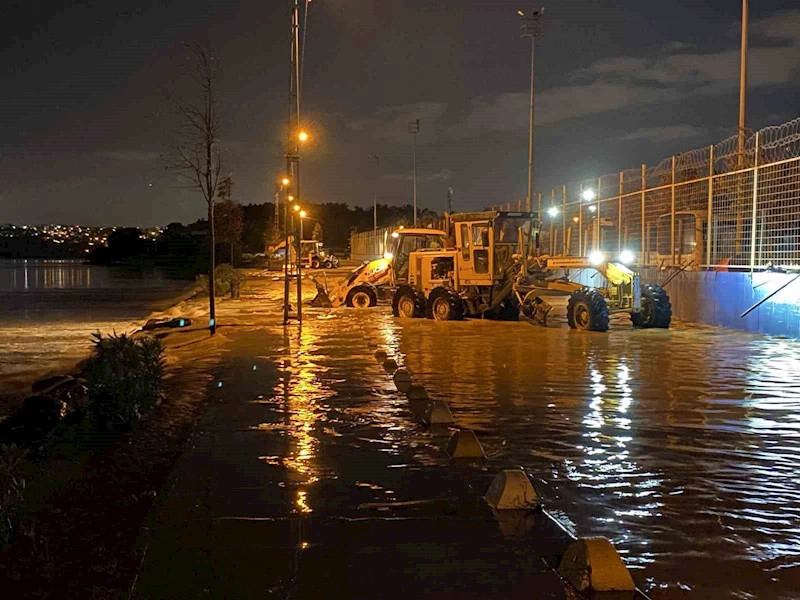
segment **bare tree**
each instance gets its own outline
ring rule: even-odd
[[[222,164],[219,146],[221,120],[216,98],[217,61],[210,47],[200,43],[185,43],[189,56],[189,75],[193,83],[192,100],[178,96],[171,98],[172,104],[182,123],[173,143],[164,159],[168,167],[176,171],[187,183],[188,187],[199,190],[207,204],[208,217],[209,275],[209,326],[212,336],[216,330],[215,307],[215,246],[214,223],[214,200],[217,192]]]

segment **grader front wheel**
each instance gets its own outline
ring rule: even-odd
[[[567,310],[567,318],[569,326],[574,329],[605,332],[609,327],[609,317],[608,308],[604,297],[596,289],[584,288],[570,295]]]
[[[670,326],[672,313],[671,304],[668,296],[664,289],[659,286],[652,284],[648,284],[642,287],[641,312],[631,313],[631,320],[634,326],[646,328],[667,328]]]

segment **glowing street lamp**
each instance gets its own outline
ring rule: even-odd
[[[291,183],[290,182],[289,178],[284,177],[281,181],[281,182],[283,186],[287,186]]]
[[[300,210],[299,214],[301,219],[302,219],[306,218],[307,214],[308,213],[304,210]],[[302,228],[302,223],[301,226]]]
[[[582,193],[582,199],[587,202],[590,202],[594,200],[596,196],[594,190],[590,189],[585,189]]]
[[[300,131],[298,134],[298,140],[301,142],[305,142],[309,139],[309,135],[304,131]]]
[[[300,206],[299,204],[295,204],[293,207],[293,210],[296,212],[300,211]]]
[[[548,215],[552,218],[554,218],[558,216],[559,212],[558,208],[554,206],[548,209]]]

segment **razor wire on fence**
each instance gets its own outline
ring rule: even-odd
[[[755,269],[800,267],[800,117],[781,125],[768,127],[742,136],[733,136],[711,146],[695,149],[667,158],[656,164],[564,185],[538,197],[538,206],[542,223],[540,246],[546,253],[584,256],[596,250],[613,255],[628,249],[635,254],[640,265],[724,269],[734,267]],[[492,207],[502,210],[522,209],[522,201]]]

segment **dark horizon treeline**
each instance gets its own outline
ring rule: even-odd
[[[65,258],[84,259],[96,264],[117,264],[137,262],[155,265],[184,265],[187,270],[201,273],[207,270],[207,219],[202,219],[186,225],[177,222],[168,224],[160,236],[141,238],[142,230],[132,227],[118,228],[108,236],[108,246],[94,248],[88,255],[85,247],[76,242],[56,244],[35,234],[11,238],[0,238],[0,258]],[[304,237],[309,240],[316,224],[320,223],[322,244],[340,256],[349,254],[350,233],[373,229],[373,207],[351,207],[344,203],[303,204],[309,218],[305,222]],[[217,226],[217,264],[231,263],[231,247],[235,265],[240,266],[242,254],[264,253],[267,247],[281,239],[282,235],[275,227],[275,204],[270,202],[261,204],[240,204],[242,219],[241,232],[233,244]],[[394,206],[378,204],[378,227],[408,225],[413,222],[413,209],[412,205]],[[439,217],[434,211],[420,209],[417,222],[423,225]],[[283,214],[279,220],[283,228]]]

